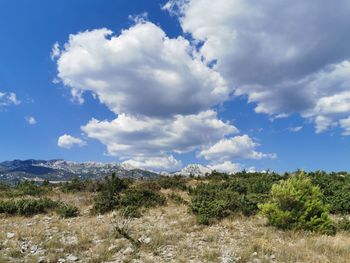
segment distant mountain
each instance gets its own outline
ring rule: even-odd
[[[115,163],[83,162],[81,163],[62,160],[35,160],[32,159],[28,160],[21,160],[7,161],[0,163],[0,181],[10,183],[14,183],[19,181],[28,180],[40,181],[47,180],[54,182],[68,181],[76,177],[84,179],[98,179],[115,172],[119,177],[146,178],[160,176],[157,173],[136,168],[126,165]]]

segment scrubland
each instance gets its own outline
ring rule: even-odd
[[[345,173],[329,174],[319,172],[302,176],[302,187],[311,182],[310,192],[313,199],[319,198],[323,201],[311,206],[315,212],[304,225],[290,217],[281,217],[288,222],[287,226],[276,225],[268,218],[271,214],[262,213],[263,204],[271,204],[279,196],[273,195],[273,185],[281,185],[281,181],[285,182],[298,175],[254,174],[243,173],[231,176],[216,173],[202,178],[163,177],[155,180],[122,180],[112,177],[102,181],[83,181],[75,180],[71,183],[52,185],[46,182],[41,187],[28,182],[14,187],[0,185],[0,262],[321,262],[349,262],[350,254],[350,224],[346,217],[350,207],[347,191],[349,184],[349,175]],[[289,194],[294,195],[300,200],[298,185],[291,189],[288,185]],[[329,213],[329,220],[316,220],[325,212]],[[34,200],[46,200],[47,206],[31,202]],[[287,198],[291,208],[300,205]],[[323,231],[325,221],[331,232]],[[310,226],[311,218],[315,221]]]

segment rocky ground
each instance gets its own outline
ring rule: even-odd
[[[127,220],[119,216],[117,212],[94,216],[89,213],[92,202],[92,195],[87,193],[53,195],[52,198],[62,200],[80,207],[80,215],[74,218],[66,219],[59,218],[55,213],[30,217],[9,217],[1,216],[0,221],[0,262],[154,262],[256,262],[345,262],[349,262],[350,254],[350,235],[345,233],[339,233],[335,236],[323,236],[307,233],[283,232],[267,226],[265,220],[258,216],[248,218],[241,216],[229,218],[210,226],[198,225],[193,215],[189,214],[185,205],[177,204],[169,200],[167,206],[155,208],[145,212],[142,218]]]

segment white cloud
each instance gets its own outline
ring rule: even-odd
[[[52,61],[53,61],[60,56],[60,47],[58,42],[55,42],[53,46],[52,45],[52,49],[50,55]]]
[[[350,135],[350,115],[348,118],[340,120],[339,122],[341,127],[344,129],[343,135]]]
[[[287,116],[293,113],[298,113],[316,123],[316,131],[320,132],[337,124],[339,120],[350,114],[349,99],[348,92],[350,88],[350,25],[348,21],[350,10],[350,2],[345,0],[338,0],[327,3],[320,1],[313,2],[301,0],[275,1],[264,0],[260,1],[230,0],[172,0],[163,7],[178,15],[183,29],[186,33],[190,33],[194,39],[203,43],[200,49],[201,54],[207,62],[216,61],[214,69],[218,71],[229,85],[233,87],[237,96],[242,95],[247,96],[248,101],[256,104],[255,112],[277,116]]]
[[[135,25],[127,30],[123,30],[119,36],[114,36],[111,30],[105,29],[93,30],[71,35],[57,62],[58,70],[58,76],[66,86],[70,87],[73,95],[82,101],[82,94],[87,91],[96,94],[100,101],[117,114],[124,113],[167,118],[179,114],[196,114],[228,99],[229,91],[224,81],[219,74],[205,65],[197,55],[196,52],[187,40],[181,37],[174,39],[168,38],[159,27],[149,22],[144,22]]]
[[[0,92],[0,109],[8,106],[15,105],[19,105],[21,102],[22,101],[18,100],[16,94],[12,92]]]
[[[105,28],[70,35],[69,40],[59,52],[59,56],[57,60],[58,79],[71,89],[72,96],[80,103],[84,103],[84,93],[89,92],[103,104],[116,114],[116,118],[112,121],[92,119],[80,128],[90,138],[98,140],[107,147],[107,153],[135,166],[157,170],[168,170],[172,168],[178,168],[180,162],[173,157],[174,152],[180,154],[199,150],[208,145],[212,145],[226,136],[238,133],[238,129],[230,123],[220,120],[212,108],[230,99],[231,90],[227,86],[220,74],[205,62],[192,44],[183,37],[169,38],[161,28],[149,22],[143,17],[135,20],[135,25],[117,35]]]
[[[36,119],[32,116],[29,116],[25,117],[26,122],[31,125],[35,125],[37,123]]]
[[[301,126],[297,126],[293,127],[289,127],[288,130],[292,132],[298,132],[302,130],[304,128]]]
[[[256,152],[255,148],[260,145],[255,142],[247,135],[240,136],[236,136],[231,138],[225,139],[227,138],[221,140],[215,144],[209,147],[202,150],[198,155],[199,157],[203,157],[207,160],[226,161],[230,160],[245,159],[253,159],[258,160],[264,158],[277,158],[276,154],[267,154],[260,152]]]
[[[157,156],[172,152],[182,153],[192,151],[197,149],[202,145],[209,143],[213,143],[221,139],[223,136],[238,132],[236,128],[228,123],[218,120],[215,111],[208,111],[193,115],[186,116],[178,115],[171,119],[161,119],[146,117],[138,118],[124,114],[119,115],[114,121],[100,121],[93,119],[81,129],[91,138],[97,139],[107,146],[107,150],[110,155],[119,156],[125,158],[136,156]]]
[[[58,143],[56,144],[60,147],[68,149],[72,148],[73,146],[77,146],[81,147],[86,145],[86,142],[79,138],[74,137],[70,135],[64,134],[58,138]]]
[[[123,164],[130,165],[133,167],[137,167],[141,169],[151,170],[158,171],[173,171],[178,169],[182,167],[181,161],[176,160],[171,154],[170,156],[150,157],[152,158],[144,157],[136,157],[123,162]]]
[[[229,161],[226,161],[222,163],[211,164],[213,165],[208,165],[209,168],[213,170],[215,170],[219,172],[230,173],[235,173],[240,171],[243,169],[242,165],[237,163],[233,163]]]

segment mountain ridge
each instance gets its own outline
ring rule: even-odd
[[[209,168],[199,164],[190,164],[179,171],[168,173],[170,172],[157,172],[141,169],[120,163],[113,162],[109,163],[95,162],[91,161],[87,162],[79,162],[69,161],[61,159],[43,160],[30,159],[24,160],[16,159],[12,161],[6,161],[0,162],[0,181],[12,184],[24,180],[30,180],[39,181],[48,180],[52,182],[57,182],[68,181],[77,177],[83,179],[100,179],[114,172],[118,177],[145,178],[150,178],[162,175],[170,176],[177,175],[188,176],[192,175],[197,176],[203,176],[213,171]]]

